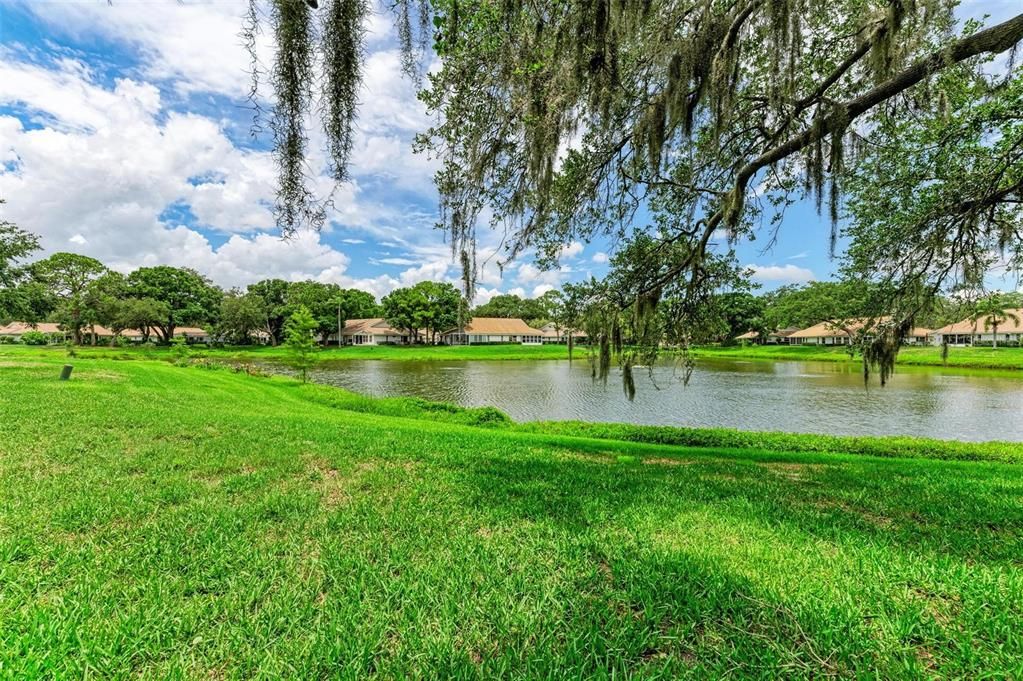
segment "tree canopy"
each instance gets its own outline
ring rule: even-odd
[[[909,151],[894,176],[896,197],[910,197],[887,215],[850,208],[868,232],[850,232],[854,260],[878,262],[883,276],[898,273],[898,281],[880,286],[876,314],[895,314],[870,360],[882,359],[930,302],[930,292],[951,283],[944,271],[972,281],[993,245],[1016,253],[1021,240],[1017,126],[1019,76],[1010,58],[1005,74],[989,75],[984,64],[1023,40],[1023,13],[987,28],[953,19],[954,0],[654,0],[636,3],[541,3],[470,0],[399,1],[393,6],[408,72],[414,73],[430,27],[440,68],[429,73],[421,96],[440,121],[420,136],[418,146],[438,156],[441,221],[451,234],[453,254],[462,265],[467,294],[474,290],[476,227],[484,214],[509,234],[509,258],[533,249],[548,264],[568,241],[607,237],[624,244],[643,234],[665,245],[679,246],[672,264],[654,277],[625,274],[612,287],[618,307],[668,305],[670,322],[657,331],[663,336],[698,314],[722,243],[765,236],[770,239],[786,206],[809,195],[830,218],[834,245],[845,196],[869,197],[887,163]],[[275,0],[269,18],[279,49],[269,79],[276,96],[271,122],[281,174],[279,224],[294,230],[310,200],[301,165],[308,154],[304,125],[318,87],[331,174],[341,181],[350,145],[365,4],[348,0],[297,3]],[[944,175],[922,172],[946,156],[951,160]],[[635,223],[641,208],[656,216],[650,226]],[[647,263],[619,259],[618,268],[642,270]],[[630,279],[635,285],[624,302],[619,284]],[[896,257],[896,245],[906,246],[908,257]],[[914,189],[934,187],[917,199]],[[883,239],[866,241],[876,229]]]

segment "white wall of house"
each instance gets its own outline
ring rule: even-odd
[[[951,334],[941,334],[935,333],[930,335],[931,343],[940,347],[945,341],[945,336],[948,336],[948,344],[954,346],[965,346],[972,345],[978,342],[992,343],[995,338],[995,334],[991,332],[979,333]],[[999,332],[997,336],[998,343],[1011,342],[1018,342],[1023,341],[1023,334],[1017,333],[1005,333]]]

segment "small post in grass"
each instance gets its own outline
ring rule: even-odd
[[[73,369],[73,365],[67,364],[63,366],[60,376],[60,381],[67,381],[70,377]]]

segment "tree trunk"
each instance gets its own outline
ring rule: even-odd
[[[997,335],[998,323],[992,324],[993,340],[993,346],[992,344],[993,349],[997,349]]]

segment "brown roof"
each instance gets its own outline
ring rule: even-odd
[[[207,331],[201,328],[197,327],[176,327],[174,335],[208,335]]]
[[[848,335],[846,330],[837,326],[835,322],[825,321],[792,333],[787,337],[794,338],[839,337],[844,337]],[[868,320],[858,319],[850,320],[842,325],[854,333],[864,328]]]
[[[985,325],[985,318],[982,317],[975,322],[970,319],[965,319],[935,330],[931,333],[938,334],[960,334],[989,333],[993,330]],[[998,327],[998,333],[1023,333],[1023,308],[1006,309],[1006,312],[1014,315],[1020,320],[1017,321],[1007,317],[1002,320]]]
[[[544,335],[542,331],[529,327],[522,319],[513,318],[473,317],[464,327],[463,332],[467,334],[523,335]],[[448,333],[459,332],[456,328]]]
[[[543,337],[556,338],[567,337],[566,329],[562,328],[560,334],[553,323],[547,323],[538,330]],[[574,338],[582,338],[586,337],[586,332],[579,330],[573,330],[571,334]]]
[[[384,318],[367,318],[365,319],[350,319],[346,321],[342,331],[342,336],[363,335],[386,335],[403,336],[404,332],[393,327]]]
[[[21,335],[26,332],[31,331],[38,331],[44,333],[64,333],[57,323],[46,323],[44,322],[33,325],[25,322],[13,322],[5,326],[0,327],[0,335]]]
[[[755,331],[748,331],[735,337],[737,339],[753,339],[759,337],[759,333]]]

